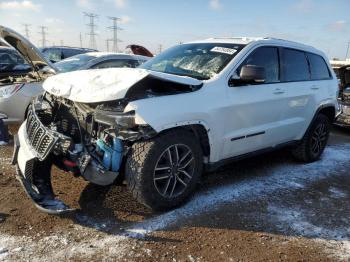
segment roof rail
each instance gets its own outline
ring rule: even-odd
[[[208,38],[211,39],[223,39],[232,40],[230,39],[234,40],[237,39],[235,40],[250,41],[254,41],[264,39],[263,37],[214,37],[212,38]]]

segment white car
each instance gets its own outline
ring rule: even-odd
[[[110,185],[118,178],[125,177],[128,186],[137,200],[156,211],[172,208],[186,201],[194,190],[204,170],[214,169],[228,162],[289,145],[296,159],[309,163],[319,159],[327,143],[331,124],[338,113],[336,77],[324,53],[312,47],[293,42],[270,38],[216,38],[179,45],[167,50],[136,69],[104,69],[99,71],[89,70],[61,74],[48,78],[44,83],[45,94],[32,103],[26,122],[22,124],[16,140],[14,162],[18,167],[18,175],[26,191],[41,210],[55,214],[70,211],[69,207],[54,197],[50,181],[51,166],[55,165],[98,185]]]
[[[28,62],[24,71],[18,69],[18,66],[10,71],[6,71],[1,74],[2,71],[0,66],[0,113],[6,116],[5,122],[8,124],[21,123],[25,118],[29,105],[33,98],[43,93],[42,81],[49,76],[60,73],[80,70],[109,68],[130,67],[134,68],[147,61],[149,57],[139,55],[104,52],[92,52],[76,55],[63,60],[54,64],[51,63],[25,39],[10,29],[6,28],[0,26],[0,38],[2,34],[6,38],[17,36],[17,41],[24,43],[23,46],[26,46],[30,53],[37,53],[40,63],[40,67],[35,70],[28,70],[28,66],[31,62],[24,48],[21,52]]]

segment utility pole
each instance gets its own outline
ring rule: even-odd
[[[109,39],[106,39],[106,51],[109,52]]]
[[[47,31],[46,31],[48,28],[44,26],[41,26],[39,27],[41,31],[38,33],[41,34],[41,46],[43,47],[47,46],[46,45],[47,40],[46,39]]]
[[[112,21],[113,25],[107,28],[110,29],[113,31],[113,37],[112,39],[113,43],[113,47],[112,51],[114,52],[118,52],[118,42],[122,42],[122,40],[118,39],[118,30],[124,30],[118,26],[117,22],[121,20],[121,18],[115,17],[107,17]]]
[[[80,31],[79,41],[80,39],[80,48],[84,47],[83,46],[82,41],[82,35]]]
[[[162,47],[163,49],[162,44],[160,44],[158,50],[158,54],[162,52]]]
[[[89,47],[92,49],[97,49],[96,40],[95,38],[97,34],[96,35],[95,28],[97,27],[95,23],[95,19],[99,16],[97,15],[92,13],[88,13],[84,12],[84,16],[89,18],[89,23],[85,25],[87,25],[89,29],[89,33],[86,34],[89,35],[90,39],[89,40]]]
[[[25,31],[25,35],[28,40],[29,38],[29,34],[30,36],[29,31],[30,24],[23,24]]]
[[[345,60],[349,57],[348,56],[350,46],[350,42],[349,40],[346,53]]]

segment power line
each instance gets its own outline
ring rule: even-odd
[[[25,32],[25,35],[27,39],[29,39],[29,35],[30,35],[29,31],[29,27],[32,25],[29,24],[23,24]]]
[[[118,42],[122,42],[122,40],[118,39],[118,31],[123,30],[122,28],[118,27],[118,21],[121,21],[121,18],[115,17],[108,17],[111,21],[112,19],[112,26],[106,28],[113,30],[113,38],[111,39],[113,43],[113,47],[112,51],[114,52],[118,52]]]
[[[89,18],[89,23],[85,25],[87,25],[89,29],[89,33],[86,34],[89,35],[89,47],[92,49],[97,49],[96,40],[96,38],[95,38],[97,34],[96,35],[95,29],[97,26],[95,23],[95,19],[99,16],[96,14],[83,12],[84,16]]]
[[[42,26],[38,27],[42,30],[39,32],[38,32],[41,36],[41,46],[44,47],[46,46],[46,42],[47,42],[46,38],[47,34],[47,30],[48,28],[44,26]]]

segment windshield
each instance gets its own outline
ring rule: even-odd
[[[19,71],[30,71],[31,67],[26,62],[17,52],[17,51],[11,49],[7,49],[3,48],[5,49],[0,49],[0,72]]]
[[[81,54],[79,55],[73,56],[56,63],[55,64],[55,65],[61,73],[62,72],[66,72],[75,71],[81,69],[81,67],[85,65],[90,61],[96,58],[96,56],[94,56],[86,54]]]
[[[233,58],[245,45],[232,44],[210,43],[195,43],[193,44],[182,44],[169,49],[142,65],[140,67],[145,69],[172,74],[192,77],[201,80],[206,80],[211,78],[223,70],[226,66]]]

